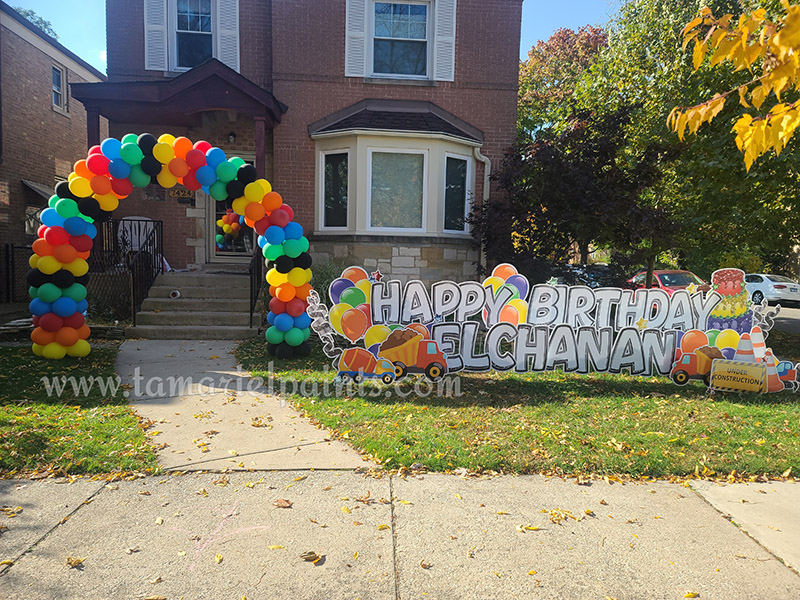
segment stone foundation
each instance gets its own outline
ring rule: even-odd
[[[476,280],[478,253],[472,247],[469,239],[452,239],[363,236],[311,236],[311,253],[316,264],[333,261],[344,266],[360,266],[369,271],[379,270],[386,278],[403,281],[420,280],[428,285],[437,281],[446,280],[459,281]]]

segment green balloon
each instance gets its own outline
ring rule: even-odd
[[[38,290],[38,297],[45,302],[53,302],[62,296],[62,291],[59,287],[52,283],[47,282],[41,285]]]
[[[304,330],[303,328],[304,341],[309,339],[310,335],[310,328],[305,328]]]
[[[706,333],[708,340],[710,346],[715,346],[717,337],[718,337],[721,332],[718,330],[711,329],[713,330],[710,330],[706,331]]]
[[[231,181],[235,179],[238,171],[238,167],[230,161],[224,161],[217,166],[216,171],[217,176],[221,181],[226,183]]]
[[[222,201],[226,199],[228,195],[227,193],[226,184],[224,181],[218,180],[210,186],[209,190],[210,194],[214,199],[218,201]]]
[[[294,327],[287,331],[284,335],[284,339],[287,344],[291,346],[299,346],[305,339],[303,334],[303,330]]]
[[[237,170],[242,166],[246,164],[245,160],[239,157],[232,157],[227,161],[234,165]]]
[[[55,209],[58,214],[65,219],[70,217],[77,216],[80,214],[77,202],[70,198],[65,198],[59,200],[56,204]]]
[[[279,330],[276,327],[272,326],[266,330],[265,336],[266,340],[270,343],[279,344],[283,342],[285,337],[284,333]]]
[[[138,141],[138,135],[134,133],[129,133],[127,134],[121,138],[121,144],[131,143],[136,144]]]
[[[395,325],[390,325],[388,326],[390,330],[390,331],[394,331],[394,330],[403,328],[403,325],[397,324],[393,324]]]
[[[223,234],[217,234],[215,239],[218,244],[222,244],[225,242],[225,238]]]
[[[340,302],[355,307],[360,305],[366,303],[366,296],[362,290],[355,287],[351,287],[342,292],[340,298]]]
[[[30,298],[34,299],[39,297],[38,294],[38,288],[33,286],[30,286],[28,291],[29,295]]]
[[[62,295],[66,297],[70,298],[78,302],[85,299],[87,295],[87,290],[85,286],[81,284],[77,283],[73,283],[72,285],[62,291]]]
[[[94,220],[93,218],[86,215],[80,214],[78,216],[85,221],[90,224],[94,222]]]
[[[302,252],[306,252],[309,250],[310,246],[309,240],[304,236],[302,236],[299,240],[301,250],[301,254]]]
[[[512,295],[511,299],[518,299],[519,297],[519,293],[518,289],[514,286],[510,284],[505,284],[500,287],[503,288],[507,288],[511,291],[513,295]]]
[[[56,203],[60,200],[59,196],[54,194],[49,198],[48,202],[48,206],[52,208],[55,208]]]
[[[264,248],[263,254],[266,259],[271,260],[275,260],[284,254],[284,250],[281,244],[267,244]]]
[[[130,165],[137,165],[141,163],[144,157],[144,155],[140,147],[135,143],[123,143],[120,149],[120,155],[121,159]]]
[[[142,170],[140,165],[136,164],[131,166],[131,170],[129,176],[129,180],[133,186],[138,187],[145,187],[151,183],[151,177]]]
[[[301,241],[296,239],[291,239],[284,241],[282,245],[284,253],[291,258],[298,258],[303,251]]]

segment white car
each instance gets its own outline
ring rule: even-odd
[[[760,304],[765,298],[771,303],[781,302],[794,303],[800,303],[800,283],[785,276],[766,274],[747,274],[745,277],[746,289],[753,303]]]

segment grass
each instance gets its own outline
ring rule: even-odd
[[[0,347],[0,473],[7,475],[35,472],[86,473],[106,473],[156,470],[157,462],[137,419],[128,406],[121,389],[115,391],[101,390],[99,385],[93,385],[88,394],[78,392],[68,383],[60,397],[48,395],[42,378],[83,377],[115,378],[114,364],[119,344],[110,344],[95,348],[88,357],[80,359],[68,357],[58,362],[35,357],[28,347]]]
[[[413,392],[413,379],[397,392],[378,385],[365,385],[361,393],[333,387],[334,372],[317,345],[309,358],[274,362],[273,377],[277,380],[305,380],[316,382],[321,392],[326,382],[333,393],[326,397],[312,394],[289,394],[295,406],[390,469],[422,462],[428,469],[444,471],[465,468],[472,471],[489,470],[520,473],[603,474],[662,477],[700,475],[778,476],[790,469],[800,474],[800,396],[787,392],[767,395],[727,394],[706,395],[704,387],[694,383],[679,388],[666,378],[647,378],[622,375],[574,375],[557,372],[524,374],[497,373],[461,376],[461,397],[421,397]],[[236,353],[242,365],[258,376],[267,377],[270,358],[262,341],[243,342]],[[778,357],[800,361],[800,336],[774,333],[769,340]]]

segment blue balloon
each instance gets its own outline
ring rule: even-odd
[[[294,318],[294,327],[301,329],[305,329],[311,325],[312,319],[307,313],[304,313]]]
[[[215,182],[217,178],[215,169],[208,165],[204,165],[197,170],[195,175],[198,182],[203,186],[210,186]]]
[[[77,305],[76,301],[68,297],[62,296],[52,303],[52,312],[61,317],[69,317],[77,312]]]
[[[259,247],[263,249],[267,244],[268,243],[267,239],[263,236],[258,236],[257,242],[259,246]]]
[[[52,312],[52,304],[44,301],[39,298],[34,298],[29,304],[29,308],[30,312],[36,316],[42,316],[47,313]]]
[[[304,234],[303,228],[298,222],[292,221],[283,228],[286,239],[300,239]]]
[[[239,221],[240,225],[245,225],[245,217],[244,215],[240,215],[239,217]]]
[[[267,320],[270,325],[274,325],[275,320],[276,316],[271,310],[267,315]]]
[[[63,226],[69,235],[74,236],[79,236],[84,234],[89,224],[85,221],[79,217],[68,217],[64,222]]]
[[[97,228],[92,223],[88,223],[86,228],[85,235],[86,235],[90,237],[90,239],[94,239],[96,237],[97,233]]]
[[[281,244],[285,241],[286,237],[284,232],[282,228],[272,225],[265,230],[265,236],[268,242],[275,245]]]
[[[506,283],[515,287],[518,291],[521,299],[526,299],[528,295],[529,288],[529,284],[527,279],[525,276],[517,274],[509,277],[506,281]]]
[[[65,219],[59,215],[54,208],[48,208],[43,210],[40,217],[42,223],[48,227],[59,226],[63,226]]]
[[[282,313],[275,316],[274,325],[280,332],[286,332],[290,330],[294,325],[294,318],[287,313]]]
[[[111,160],[108,167],[109,173],[114,179],[123,179],[129,176],[131,172],[131,165],[130,165],[120,158],[116,158]]]
[[[102,154],[111,160],[118,159],[120,158],[120,152],[121,144],[120,140],[113,138],[106,138],[100,145]]]
[[[76,311],[74,312],[82,313],[82,314],[86,312],[88,308],[88,300],[84,299],[76,303]]]
[[[207,165],[211,167],[216,171],[216,167],[223,162],[225,162],[227,159],[225,152],[221,149],[217,147],[211,147],[206,153],[206,161]]]

